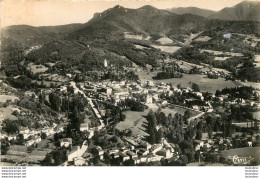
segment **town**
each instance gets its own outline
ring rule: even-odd
[[[218,155],[220,151],[236,148],[259,146],[259,135],[257,131],[259,127],[259,121],[255,120],[248,115],[242,113],[246,118],[237,119],[232,122],[223,119],[229,112],[232,116],[238,110],[244,109],[247,113],[248,108],[259,109],[259,93],[251,87],[241,87],[230,89],[224,89],[215,93],[200,92],[198,85],[194,83],[189,87],[176,86],[162,82],[158,83],[151,81],[118,81],[104,80],[100,82],[76,82],[72,80],[66,84],[55,88],[44,88],[25,93],[27,99],[43,103],[48,103],[50,107],[62,113],[57,116],[55,121],[49,122],[42,120],[38,122],[39,126],[13,128],[11,121],[3,121],[5,133],[1,133],[1,139],[5,140],[6,147],[10,147],[6,154],[1,157],[2,161],[12,162],[18,165],[28,164],[57,165],[69,166],[74,165],[80,166],[85,165],[183,165],[194,162],[206,162],[232,164],[224,157]],[[130,119],[123,114],[128,111],[139,112],[147,111],[145,116],[148,121],[142,121],[149,127],[140,135],[131,130],[131,123],[123,130],[118,129],[117,125]],[[33,113],[20,110],[18,106],[12,112],[18,117],[33,117]],[[173,128],[168,127],[170,123],[165,123],[166,117],[179,120],[180,123]],[[169,129],[180,130],[176,139],[168,133]],[[16,102],[8,100],[5,107],[12,105]],[[228,128],[221,128],[224,124],[228,124]],[[108,67],[105,59],[104,66]],[[190,139],[186,142],[183,137]],[[242,94],[246,91],[248,96]],[[67,74],[70,78],[74,75]],[[183,116],[179,115],[182,111]],[[26,157],[27,153],[31,156]],[[153,124],[151,129],[149,125]],[[211,128],[215,126],[220,128]]]
[[[1,28],[0,99],[1,147],[1,165],[12,166],[222,166],[245,165],[237,161],[241,157],[251,159],[245,164],[249,166],[260,165],[259,155],[260,137],[259,129],[260,123],[260,69],[260,37],[258,21],[231,19],[213,18],[192,12],[179,14],[172,9],[158,9],[149,5],[132,9],[117,5],[101,12],[92,12],[90,20],[80,24],[71,24],[59,26],[43,26],[17,25]],[[255,8],[260,3],[245,1],[231,8],[240,13],[240,9]],[[221,10],[212,14],[225,13]]]

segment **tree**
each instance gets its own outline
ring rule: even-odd
[[[184,154],[186,155],[189,161],[189,162],[193,161],[194,157],[194,150],[192,142],[192,140],[185,140],[179,144],[180,147],[183,153]]]
[[[51,154],[47,154],[45,158],[41,163],[42,166],[53,166],[52,161],[52,155]]]
[[[164,130],[160,129],[157,131],[156,138],[156,143],[160,143],[162,138],[163,138],[163,131]]]
[[[46,139],[47,137],[46,133],[42,133],[41,135],[41,139]]]
[[[212,129],[210,125],[208,128],[208,136],[210,140],[212,137]]]
[[[2,126],[3,131],[4,131],[9,134],[14,134],[18,132],[19,130],[17,125],[16,122],[12,121],[9,119],[5,119],[2,124],[3,128]]]
[[[67,157],[66,154],[66,150],[58,150],[53,152],[52,151],[52,155],[54,159],[54,163],[55,165],[59,165],[63,163],[65,160],[66,162]]]
[[[178,84],[177,87],[179,89],[183,88],[182,87],[181,84]]]
[[[197,130],[196,139],[201,140],[202,136],[202,131],[201,130]]]
[[[58,94],[54,93],[50,93],[49,98],[50,103],[52,108],[56,111],[60,111],[61,105],[61,100]]]
[[[217,162],[217,156],[216,155],[211,153],[207,153],[205,157],[205,161],[208,162],[213,163]]]
[[[149,134],[149,140],[151,144],[155,144],[156,143],[156,139],[155,132],[154,130],[151,130]]]
[[[192,87],[193,91],[198,92],[200,91],[200,89],[198,85],[199,84],[193,83],[192,82]]]
[[[59,133],[55,133],[54,136],[54,141],[56,142],[63,137],[63,135]]]
[[[225,163],[226,160],[225,157],[221,156],[220,158],[219,156],[219,162],[221,163]]]
[[[9,140],[8,142],[6,139],[1,139],[1,154],[4,155],[6,154],[10,146]]]
[[[188,109],[187,109],[184,114],[184,116],[186,119],[190,118],[192,114],[190,110]]]
[[[186,155],[181,155],[179,159],[179,160],[181,164],[181,166],[186,166],[188,162],[188,159]]]
[[[18,144],[23,145],[24,143],[24,138],[23,134],[18,134],[18,139],[17,140]]]

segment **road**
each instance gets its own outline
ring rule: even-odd
[[[199,114],[188,119],[189,123],[194,120],[204,115],[205,113],[206,112],[203,112],[199,113]]]

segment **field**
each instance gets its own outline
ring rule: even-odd
[[[185,108],[184,108],[174,105],[174,109],[170,108],[166,107],[168,108],[162,109],[162,113],[163,111],[166,115],[167,117],[170,113],[174,116],[177,112],[178,113],[182,115],[184,115],[184,114],[187,109]],[[191,117],[195,116],[199,113],[198,112],[191,110],[190,109],[191,115]]]
[[[144,39],[145,40],[147,40],[151,37],[143,38],[143,36],[141,35],[131,34],[128,32],[124,32],[124,37],[127,39],[143,40]]]
[[[134,46],[138,49],[145,49],[148,48],[140,45],[136,45]]]
[[[56,148],[55,147],[49,140],[45,139],[38,143],[38,147],[33,149],[32,152],[28,153],[27,151],[27,147],[25,146],[18,145],[14,145],[10,147],[7,153],[7,155],[1,155],[1,159],[7,162],[7,164],[15,165],[16,163],[20,163],[17,165],[19,165],[23,163],[36,164],[40,164],[40,161],[44,160],[45,156]],[[48,145],[48,148],[46,148],[46,145]]]
[[[33,46],[26,50],[25,50],[24,54],[25,52],[25,55],[27,55],[32,51],[40,49],[42,46],[43,45],[39,45],[37,46]]]
[[[250,156],[255,159],[252,160],[257,162],[257,164],[260,164],[259,155],[260,155],[260,151],[259,147],[247,147],[245,148],[241,148],[233,149],[222,151],[221,155],[223,155],[227,160],[229,156],[233,157],[234,155],[238,155],[240,157],[248,157]]]
[[[154,45],[150,45],[153,47],[159,49],[164,52],[170,53],[174,53],[175,52],[182,47],[176,46],[164,46]]]
[[[196,64],[186,62],[181,60],[171,59],[173,61],[177,63],[181,68],[185,70],[189,70],[193,68],[194,67],[200,68],[204,67]]]
[[[208,36],[201,36],[197,38],[193,41],[205,42],[209,41],[211,38]]]
[[[193,39],[200,35],[202,32],[199,32],[194,34],[192,33],[183,40],[185,40],[184,45],[190,45]]]
[[[154,80],[155,83],[160,83],[162,82],[167,83],[171,83],[175,86],[179,85],[180,83],[182,87],[191,87],[192,83],[195,83],[199,85],[200,89],[202,92],[206,92],[215,93],[217,89],[218,90],[222,90],[226,87],[235,87],[245,85],[243,84],[238,82],[234,82],[230,80],[227,81],[223,78],[213,79],[209,79],[206,75],[192,74],[183,74],[183,78],[177,78],[158,80]],[[156,76],[156,75],[158,71],[151,72],[142,70],[140,70],[135,73],[139,76],[139,77],[141,81],[153,80],[152,76],[153,77]],[[190,68],[188,63],[182,63],[184,64],[179,66],[189,69]],[[250,85],[254,86],[258,84],[250,82]],[[218,69],[221,70],[222,72],[222,69]]]
[[[13,110],[12,109],[11,107],[6,107],[8,108],[0,108],[0,114],[2,114],[3,118],[0,119],[6,119],[15,120],[18,118],[16,116],[12,115]]]
[[[245,82],[240,82],[242,81],[238,82],[239,83],[241,84],[239,85],[252,86],[253,88],[257,88],[255,89],[260,90],[260,84],[255,82],[247,82],[249,81]]]
[[[5,103],[7,99],[8,100],[15,101],[16,99],[20,99],[18,97],[11,95],[0,95],[0,103]]]
[[[145,110],[144,112],[140,112],[128,111],[124,113],[126,117],[125,121],[121,122],[117,124],[116,128],[120,130],[131,129],[132,131],[132,135],[142,135],[144,136],[148,134],[144,131],[147,129],[143,126],[147,125],[144,123],[147,123],[146,119],[143,117],[146,116],[148,114],[149,110]]]
[[[117,129],[122,130],[128,129],[132,130],[132,135],[140,135],[145,136],[147,135],[145,126],[146,128],[147,121],[145,117],[149,112],[150,110],[157,111],[158,107],[158,106],[154,104],[150,104],[148,109],[143,112],[129,111],[127,111],[124,113],[126,117],[125,121],[118,123],[116,127]],[[168,108],[162,109],[162,113],[163,111],[167,117],[170,112],[173,116],[177,113],[179,113],[183,115],[186,110],[186,109],[176,106],[175,105],[174,109]],[[196,115],[197,112],[191,111],[192,115]]]
[[[34,74],[38,73],[42,73],[48,70],[48,67],[46,67],[42,65],[36,65],[33,63],[29,63],[27,67],[27,70],[29,70]]]
[[[153,76],[154,78],[157,74],[157,71],[151,72],[140,69],[139,70],[135,72],[139,77],[140,80],[142,81],[153,80]]]
[[[200,90],[203,92],[208,92],[215,93],[216,90],[220,90],[226,87],[233,87],[240,86],[229,80],[230,81],[226,81],[226,80],[222,78],[214,79],[210,79],[205,76],[206,75],[187,74],[183,74],[183,78],[176,78],[161,80],[156,80],[156,82],[172,83],[175,87],[176,86],[180,83],[182,87],[191,87],[191,83],[195,83],[199,85]]]
[[[205,52],[214,54],[215,55],[219,55],[234,56],[243,56],[243,54],[241,53],[227,52],[218,51],[210,50],[200,50],[201,53]]]
[[[214,60],[223,61],[224,61],[230,57],[215,57]]]
[[[173,39],[172,41],[171,39],[167,37],[163,37],[157,40],[155,41],[157,41],[164,45],[164,44],[168,44],[173,43]]]

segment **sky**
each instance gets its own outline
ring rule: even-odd
[[[1,12],[1,27],[4,27],[12,25],[19,25],[24,24],[34,26],[48,26],[61,25],[73,23],[85,23],[93,17],[94,13],[103,11],[114,6],[118,5],[122,6],[126,8],[137,8],[141,7],[145,5],[151,5],[159,9],[164,9],[176,7],[187,7],[191,6],[196,7],[218,11],[225,7],[230,7],[235,5],[241,2],[243,0],[134,0],[136,1],[130,0],[126,1],[126,0],[121,1],[117,0],[108,0],[106,1],[96,0],[33,0],[2,0],[0,12]]]

